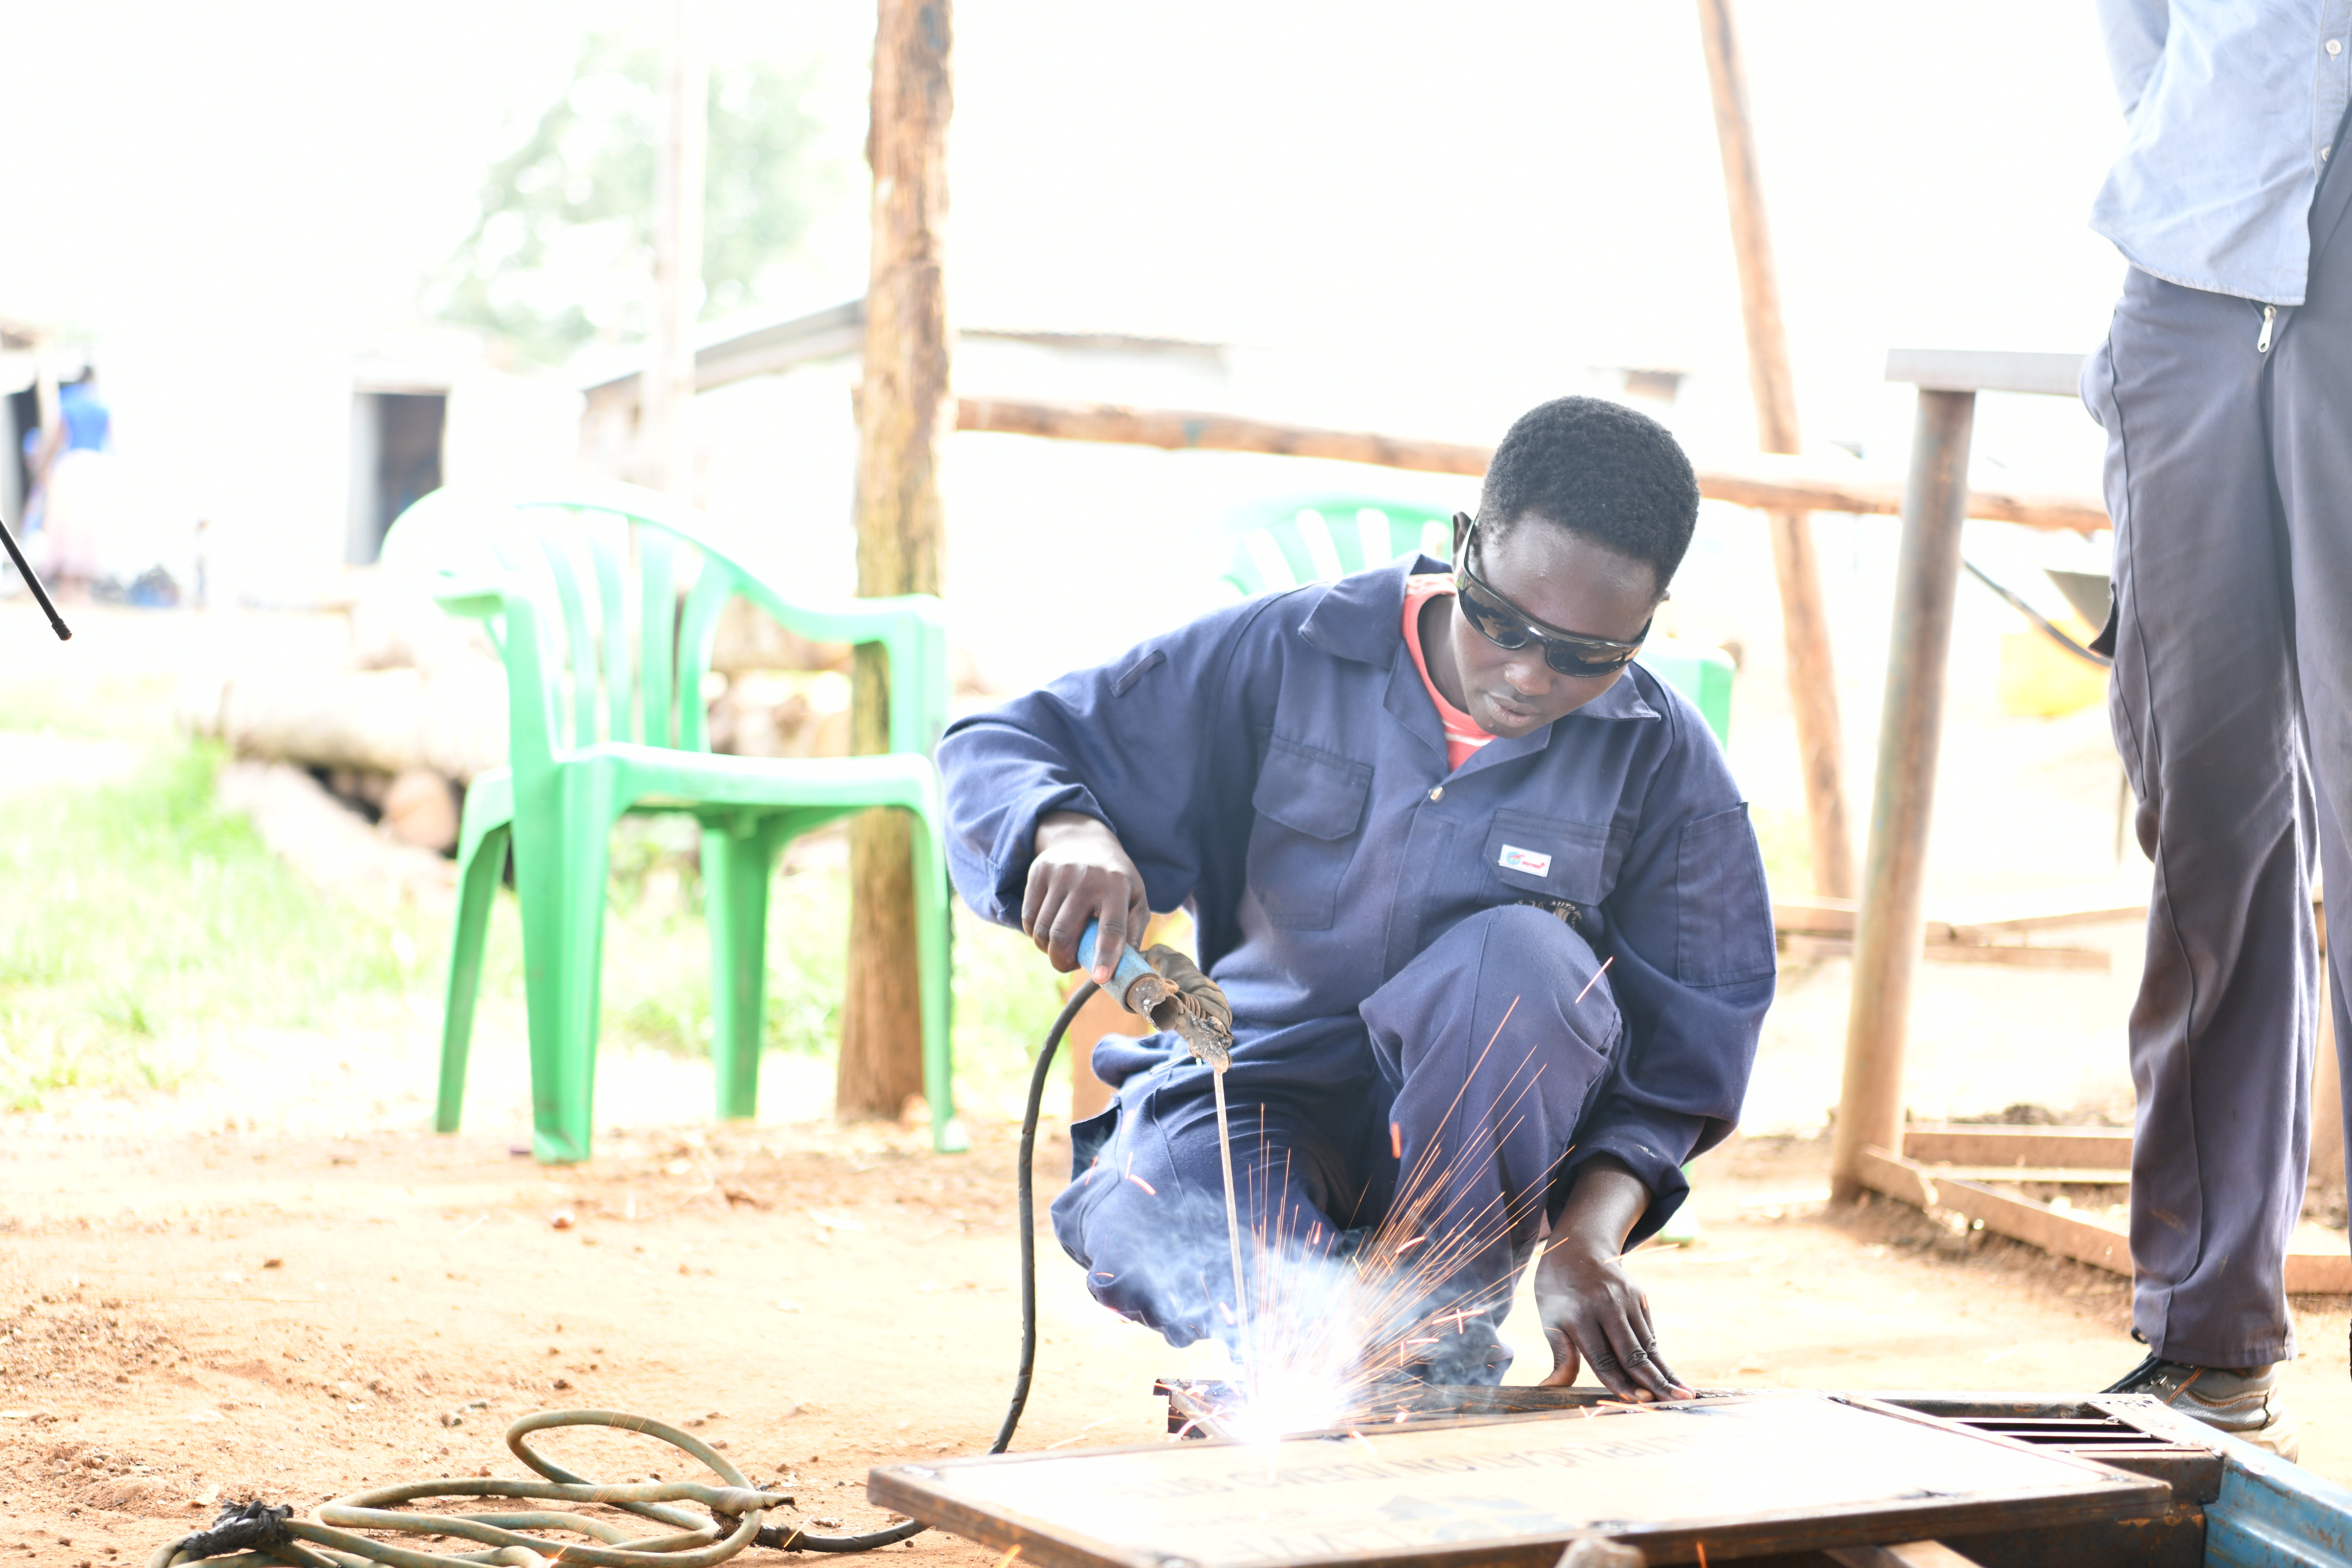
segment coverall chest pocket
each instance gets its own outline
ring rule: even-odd
[[[1572,903],[1588,911],[1603,899],[1610,831],[1604,826],[1546,817],[1515,810],[1496,813],[1482,852],[1486,873],[1509,899]]]
[[[1370,766],[1276,736],[1272,739],[1251,801],[1256,813],[1247,852],[1247,881],[1272,925],[1290,930],[1324,930],[1333,925],[1339,883],[1355,854],[1371,776]]]

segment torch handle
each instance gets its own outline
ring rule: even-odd
[[[1129,990],[1139,978],[1155,973],[1130,940],[1123,948],[1110,984],[1104,988],[1125,1006]],[[1090,921],[1080,936],[1077,952],[1080,970],[1091,973],[1094,967],[1099,928],[1099,921]]]

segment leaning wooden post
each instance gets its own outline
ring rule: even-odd
[[[1797,455],[1801,446],[1773,259],[1728,0],[1698,0],[1739,281],[1760,447],[1769,453]],[[1777,510],[1768,514],[1781,606],[1789,683],[1807,799],[1814,892],[1841,900],[1854,896],[1853,849],[1842,782],[1843,746],[1832,658],[1808,514]]]
[[[860,439],[857,477],[858,592],[865,596],[940,592],[942,524],[936,468],[939,446],[954,421],[941,259],[947,207],[945,137],[951,109],[950,0],[879,0],[866,156],[873,174],[870,261],[858,417]],[[852,830],[849,956],[836,1087],[836,1114],[845,1119],[896,1115],[923,1087],[920,1013],[908,829],[901,813],[874,810],[856,819]],[[853,751],[872,754],[887,750],[887,655],[876,645],[858,648],[853,687]]]
[[[1851,1201],[1861,1194],[1862,1152],[1868,1145],[1901,1152],[1903,1073],[1911,987],[1923,941],[1922,901],[1949,639],[1959,565],[1975,393],[1920,390],[1905,507],[1864,884],[1858,918],[1843,1085],[1832,1142],[1832,1200]]]

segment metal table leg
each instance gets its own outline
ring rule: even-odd
[[[1921,953],[1925,869],[1961,537],[1976,395],[1971,391],[1920,390],[1903,516],[1903,530],[1867,853],[1856,931],[1853,988],[1843,1089],[1832,1148],[1832,1198],[1846,1203],[1860,1195],[1859,1153],[1866,1144],[1900,1152],[1903,1110],[1902,1082],[1912,981]]]

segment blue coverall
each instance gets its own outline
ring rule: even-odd
[[[1624,1162],[1654,1196],[1632,1239],[1655,1232],[1688,1192],[1679,1166],[1727,1134],[1738,1115],[1776,972],[1769,903],[1755,837],[1720,750],[1693,706],[1637,665],[1595,701],[1528,737],[1493,740],[1452,771],[1437,713],[1402,637],[1407,574],[1444,569],[1424,558],[1234,605],[950,728],[941,744],[950,872],[961,894],[983,918],[1017,927],[1039,818],[1073,810],[1107,823],[1140,870],[1152,909],[1192,910],[1202,963],[1233,1004],[1236,1038],[1228,1082],[1247,1225],[1297,1249],[1344,1249],[1398,1202],[1401,1171],[1436,1224],[1480,1227],[1460,1257],[1455,1299],[1470,1303],[1487,1331],[1463,1335],[1439,1381],[1498,1382],[1508,1356],[1490,1331],[1507,1308],[1510,1284],[1584,1161],[1606,1153]],[[1185,1344],[1231,1321],[1221,1180],[1208,1071],[1166,1034],[1098,1044],[1093,1065],[1117,1093],[1108,1110],[1074,1128],[1075,1180],[1052,1205],[1056,1233],[1101,1301]]]

